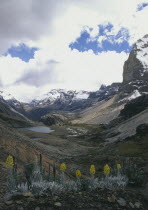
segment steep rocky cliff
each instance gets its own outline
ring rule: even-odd
[[[148,50],[147,52],[148,44],[148,34],[143,37],[143,38],[138,40],[134,46],[130,54],[128,59],[125,63],[124,65],[123,78],[123,83],[128,83],[129,81],[138,80],[143,80],[147,81],[148,79]]]
[[[136,131],[136,127],[144,123],[148,123],[148,90],[148,35],[145,35],[144,37],[136,42],[130,54],[128,59],[125,63],[123,69],[123,82],[120,84],[113,85],[106,87],[103,85],[99,91],[92,94],[91,93],[92,97],[98,98],[98,102],[91,107],[86,109],[80,113],[80,117],[72,122],[74,123],[83,124],[83,123],[90,124],[107,124],[107,127],[112,129],[110,132],[108,129],[107,133],[109,133],[109,140],[114,140],[123,139],[129,136],[134,135]],[[110,137],[116,134],[114,139]],[[116,90],[114,91],[107,91],[109,90]],[[108,95],[109,93],[109,97],[104,97]]]

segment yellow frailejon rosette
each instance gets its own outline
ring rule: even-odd
[[[66,169],[66,164],[64,163],[63,162],[60,166],[60,170],[63,171],[67,170]]]
[[[93,174],[93,176],[96,172],[95,166],[93,165],[91,165],[90,168],[90,174]]]
[[[82,176],[82,175],[80,170],[76,170],[76,177],[78,178]]]
[[[117,169],[121,169],[121,165],[119,164],[117,164]]]
[[[108,164],[107,163],[104,167],[104,175],[110,174],[110,168]]]
[[[14,164],[14,160],[12,156],[8,156],[5,163],[7,168],[13,168]]]

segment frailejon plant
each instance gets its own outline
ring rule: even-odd
[[[63,163],[60,165],[60,170],[62,174],[61,175],[61,183],[64,184],[65,175],[66,165],[67,164]]]
[[[13,157],[9,155],[6,160],[5,164],[7,169],[7,174],[8,172],[7,177],[7,186],[9,191],[11,192],[15,192],[17,189],[16,175],[17,175],[14,170],[14,161]]]
[[[76,170],[75,175],[76,173],[76,181],[69,181],[65,179],[65,172],[67,167],[65,163],[62,163],[60,166],[61,175],[59,181],[51,181],[51,179],[47,181],[43,175],[40,165],[38,165],[38,161],[37,160],[33,163],[31,164],[27,164],[25,167],[26,182],[22,182],[18,185],[16,184],[16,180],[14,176],[14,161],[12,156],[9,156],[6,161],[6,167],[10,170],[8,178],[9,188],[11,192],[17,191],[22,192],[27,192],[29,191],[36,195],[40,195],[48,193],[56,193],[73,191],[86,190],[90,189],[92,190],[98,188],[104,188],[112,190],[120,189],[124,189],[127,185],[128,181],[127,177],[123,175],[123,171],[121,174],[122,169],[120,164],[119,163],[116,165],[116,169],[117,173],[115,175],[111,175],[111,169],[109,165],[107,164],[104,166],[103,171],[104,174],[101,180],[100,178],[100,174],[98,178],[95,178],[96,170],[95,165],[91,165],[89,169],[90,177],[90,178],[83,178],[80,170]],[[112,171],[113,173],[113,168]]]
[[[96,172],[95,166],[93,165],[91,165],[90,168],[90,173],[93,178],[94,178],[94,176]]]
[[[30,189],[32,180],[32,176],[34,169],[34,164],[32,163],[28,163],[30,164],[26,164],[24,168],[24,172],[28,187],[28,189]]]
[[[78,186],[80,187],[81,185],[81,177],[82,175],[80,170],[76,170],[76,177],[77,181],[76,181]]]
[[[104,167],[104,175],[109,175],[110,173],[110,168],[108,164],[107,163]]]
[[[42,174],[40,170],[40,167],[38,166],[34,168],[31,178],[32,182],[39,182],[43,180]]]
[[[32,184],[31,192],[36,195],[48,194],[49,193],[55,194],[63,192],[78,191],[79,189],[79,185],[78,187],[77,182],[73,181],[66,181],[63,183],[58,183],[53,181],[51,182],[43,180],[42,181],[34,182]]]
[[[27,182],[25,183],[21,183],[17,185],[17,191],[22,193],[27,192],[28,192],[28,186]]]
[[[43,180],[43,176],[42,172],[41,167],[38,163],[37,157],[36,155],[33,163],[29,163],[25,165],[25,172],[24,170],[27,183],[28,189],[28,190],[32,190],[32,189],[35,184],[33,183],[41,183]]]
[[[126,176],[109,176],[107,180],[105,179],[107,178],[103,178],[99,181],[98,182],[98,187],[105,189],[113,190],[122,189],[123,189],[127,186],[128,180]]]
[[[121,175],[121,169],[122,169],[120,164],[118,162],[117,167],[117,176]]]
[[[33,194],[38,195],[42,195],[46,190],[47,192],[47,190],[49,187],[50,182],[48,182],[44,180],[40,179],[41,180],[32,181],[31,188],[32,189],[30,189]]]
[[[109,182],[110,168],[108,164],[107,163],[104,167],[104,172],[106,185],[110,184],[107,182]]]
[[[96,180],[95,178],[96,170],[95,165],[91,165],[89,170],[91,177],[89,181],[89,188],[91,189],[95,189],[96,187],[97,178]]]
[[[121,174],[120,169],[121,171],[121,165],[119,164],[117,164],[117,168],[118,172],[116,176],[112,176],[110,175],[110,171],[111,171],[109,166],[107,163],[104,167],[104,175],[105,177],[101,179],[98,183],[98,186],[102,188],[106,188],[112,190],[119,189],[123,189],[127,186],[128,182],[128,178],[126,176],[122,175]]]
[[[48,188],[48,183],[47,181],[43,179],[43,176],[42,171],[40,165],[39,166],[36,160],[35,160],[33,169],[30,179],[31,180],[31,184],[30,189],[33,194],[40,195],[44,193]]]
[[[6,167],[6,168],[13,169],[14,165],[14,161],[13,157],[9,155],[7,158],[5,163]]]
[[[117,164],[117,169],[120,170],[121,169],[121,165],[119,164]]]

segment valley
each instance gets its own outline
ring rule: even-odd
[[[62,162],[66,163],[67,167],[66,175],[67,179],[73,180],[77,169],[81,170],[83,177],[88,177],[89,165],[93,164],[96,166],[97,174],[102,174],[103,165],[108,164],[113,168],[117,163],[121,163],[123,169],[129,166],[130,170],[133,163],[142,172],[143,181],[140,186],[136,185],[134,189],[129,187],[130,192],[138,192],[136,199],[140,199],[141,204],[140,210],[145,208],[147,200],[146,193],[142,194],[144,189],[147,193],[148,173],[148,82],[148,75],[147,66],[142,64],[137,54],[148,46],[148,34],[136,43],[130,54],[128,59],[125,63],[123,71],[123,83],[114,83],[108,86],[102,85],[99,90],[95,92],[81,91],[67,91],[62,89],[52,90],[41,98],[34,100],[29,103],[23,103],[13,98],[6,99],[4,93],[1,91],[0,104],[0,148],[1,156],[11,155],[15,157],[18,165],[18,170],[22,171],[26,164],[33,163],[36,156],[38,162],[42,160],[46,176],[49,172],[49,165],[55,166],[58,174],[60,173],[59,167]],[[4,204],[5,209],[9,209],[9,205]],[[5,166],[2,173],[5,174]],[[142,195],[145,199],[141,199]],[[125,208],[130,210],[130,207]],[[0,192],[2,193],[4,197],[4,192]]]

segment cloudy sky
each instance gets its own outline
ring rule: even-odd
[[[28,101],[41,95],[52,89],[58,88],[82,90],[98,90],[101,84],[109,84],[122,81],[123,66],[124,62],[128,57],[134,43],[148,32],[148,26],[147,22],[148,16],[148,0],[57,0],[0,0],[0,89],[10,93],[15,96],[18,100],[24,101]]]

